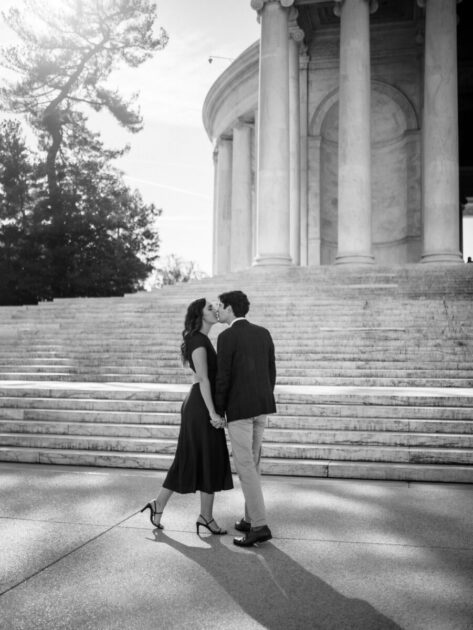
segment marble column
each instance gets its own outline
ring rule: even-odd
[[[255,260],[255,265],[291,265],[290,246],[289,166],[289,64],[288,9],[295,0],[251,0],[251,6],[259,12],[261,24],[259,82],[257,194],[257,254]]]
[[[251,153],[252,131],[251,125],[240,120],[234,127],[233,132],[232,184],[231,205],[231,271],[235,271],[248,268],[252,263],[252,210],[251,167]]]
[[[459,247],[460,232],[459,205],[458,108],[457,75],[457,27],[456,0],[418,0],[418,4],[425,7],[425,47],[424,102],[422,138],[423,168],[422,188],[423,228],[423,248],[422,263],[463,262]]]
[[[308,266],[308,121],[309,114],[308,103],[308,77],[309,55],[306,53],[300,57],[300,145],[300,221],[301,225],[300,234],[300,264],[304,266]]]
[[[338,0],[334,10],[341,17],[340,34],[340,77],[339,100],[339,149],[338,204],[338,252],[336,258],[336,264],[372,264],[374,260],[371,249],[371,191],[370,136],[370,36],[369,17],[370,9],[376,9],[377,4],[364,0]]]
[[[217,256],[218,236],[217,232],[218,210],[217,184],[218,170],[218,140],[214,142],[213,159],[214,170],[213,191],[213,228],[212,251],[212,273],[215,274],[217,265]]]
[[[254,110],[254,130],[252,142],[252,161],[251,165],[252,173],[252,258],[253,262],[257,253],[257,159],[258,135],[258,110]]]
[[[232,139],[228,137],[223,136],[218,139],[216,146],[216,180],[214,222],[214,241],[213,264],[213,274],[221,274],[230,271],[231,253],[231,203],[232,181]]]
[[[293,8],[290,13],[289,28],[289,192],[290,214],[290,252],[293,263],[299,266],[301,261],[301,197],[300,190],[301,148],[300,101],[300,82],[299,49],[304,37],[304,31],[297,26],[297,10]]]

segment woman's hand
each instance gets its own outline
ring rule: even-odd
[[[215,413],[211,414],[211,423],[214,428],[219,429],[224,427],[225,425],[225,419],[215,412]]]

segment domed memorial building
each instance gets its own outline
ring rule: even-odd
[[[457,4],[455,0],[254,0],[250,3],[261,26],[261,38],[241,54],[216,81],[208,93],[203,110],[205,128],[214,145],[215,170],[213,271],[217,274],[244,269],[254,265],[403,265],[409,263],[461,263],[461,208],[468,195],[473,195],[473,52],[468,32],[472,19],[470,3]]]

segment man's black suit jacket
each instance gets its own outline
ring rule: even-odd
[[[276,376],[274,345],[269,331],[263,327],[255,325],[243,319],[235,321],[228,329],[221,332],[217,340],[217,371],[215,401],[216,411],[221,415],[226,414],[227,421],[249,418],[257,415],[274,413],[276,409],[274,395]]]

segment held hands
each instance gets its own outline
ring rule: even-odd
[[[217,429],[224,428],[226,425],[226,421],[225,419],[215,412],[215,413],[211,414],[211,423],[213,427]]]

